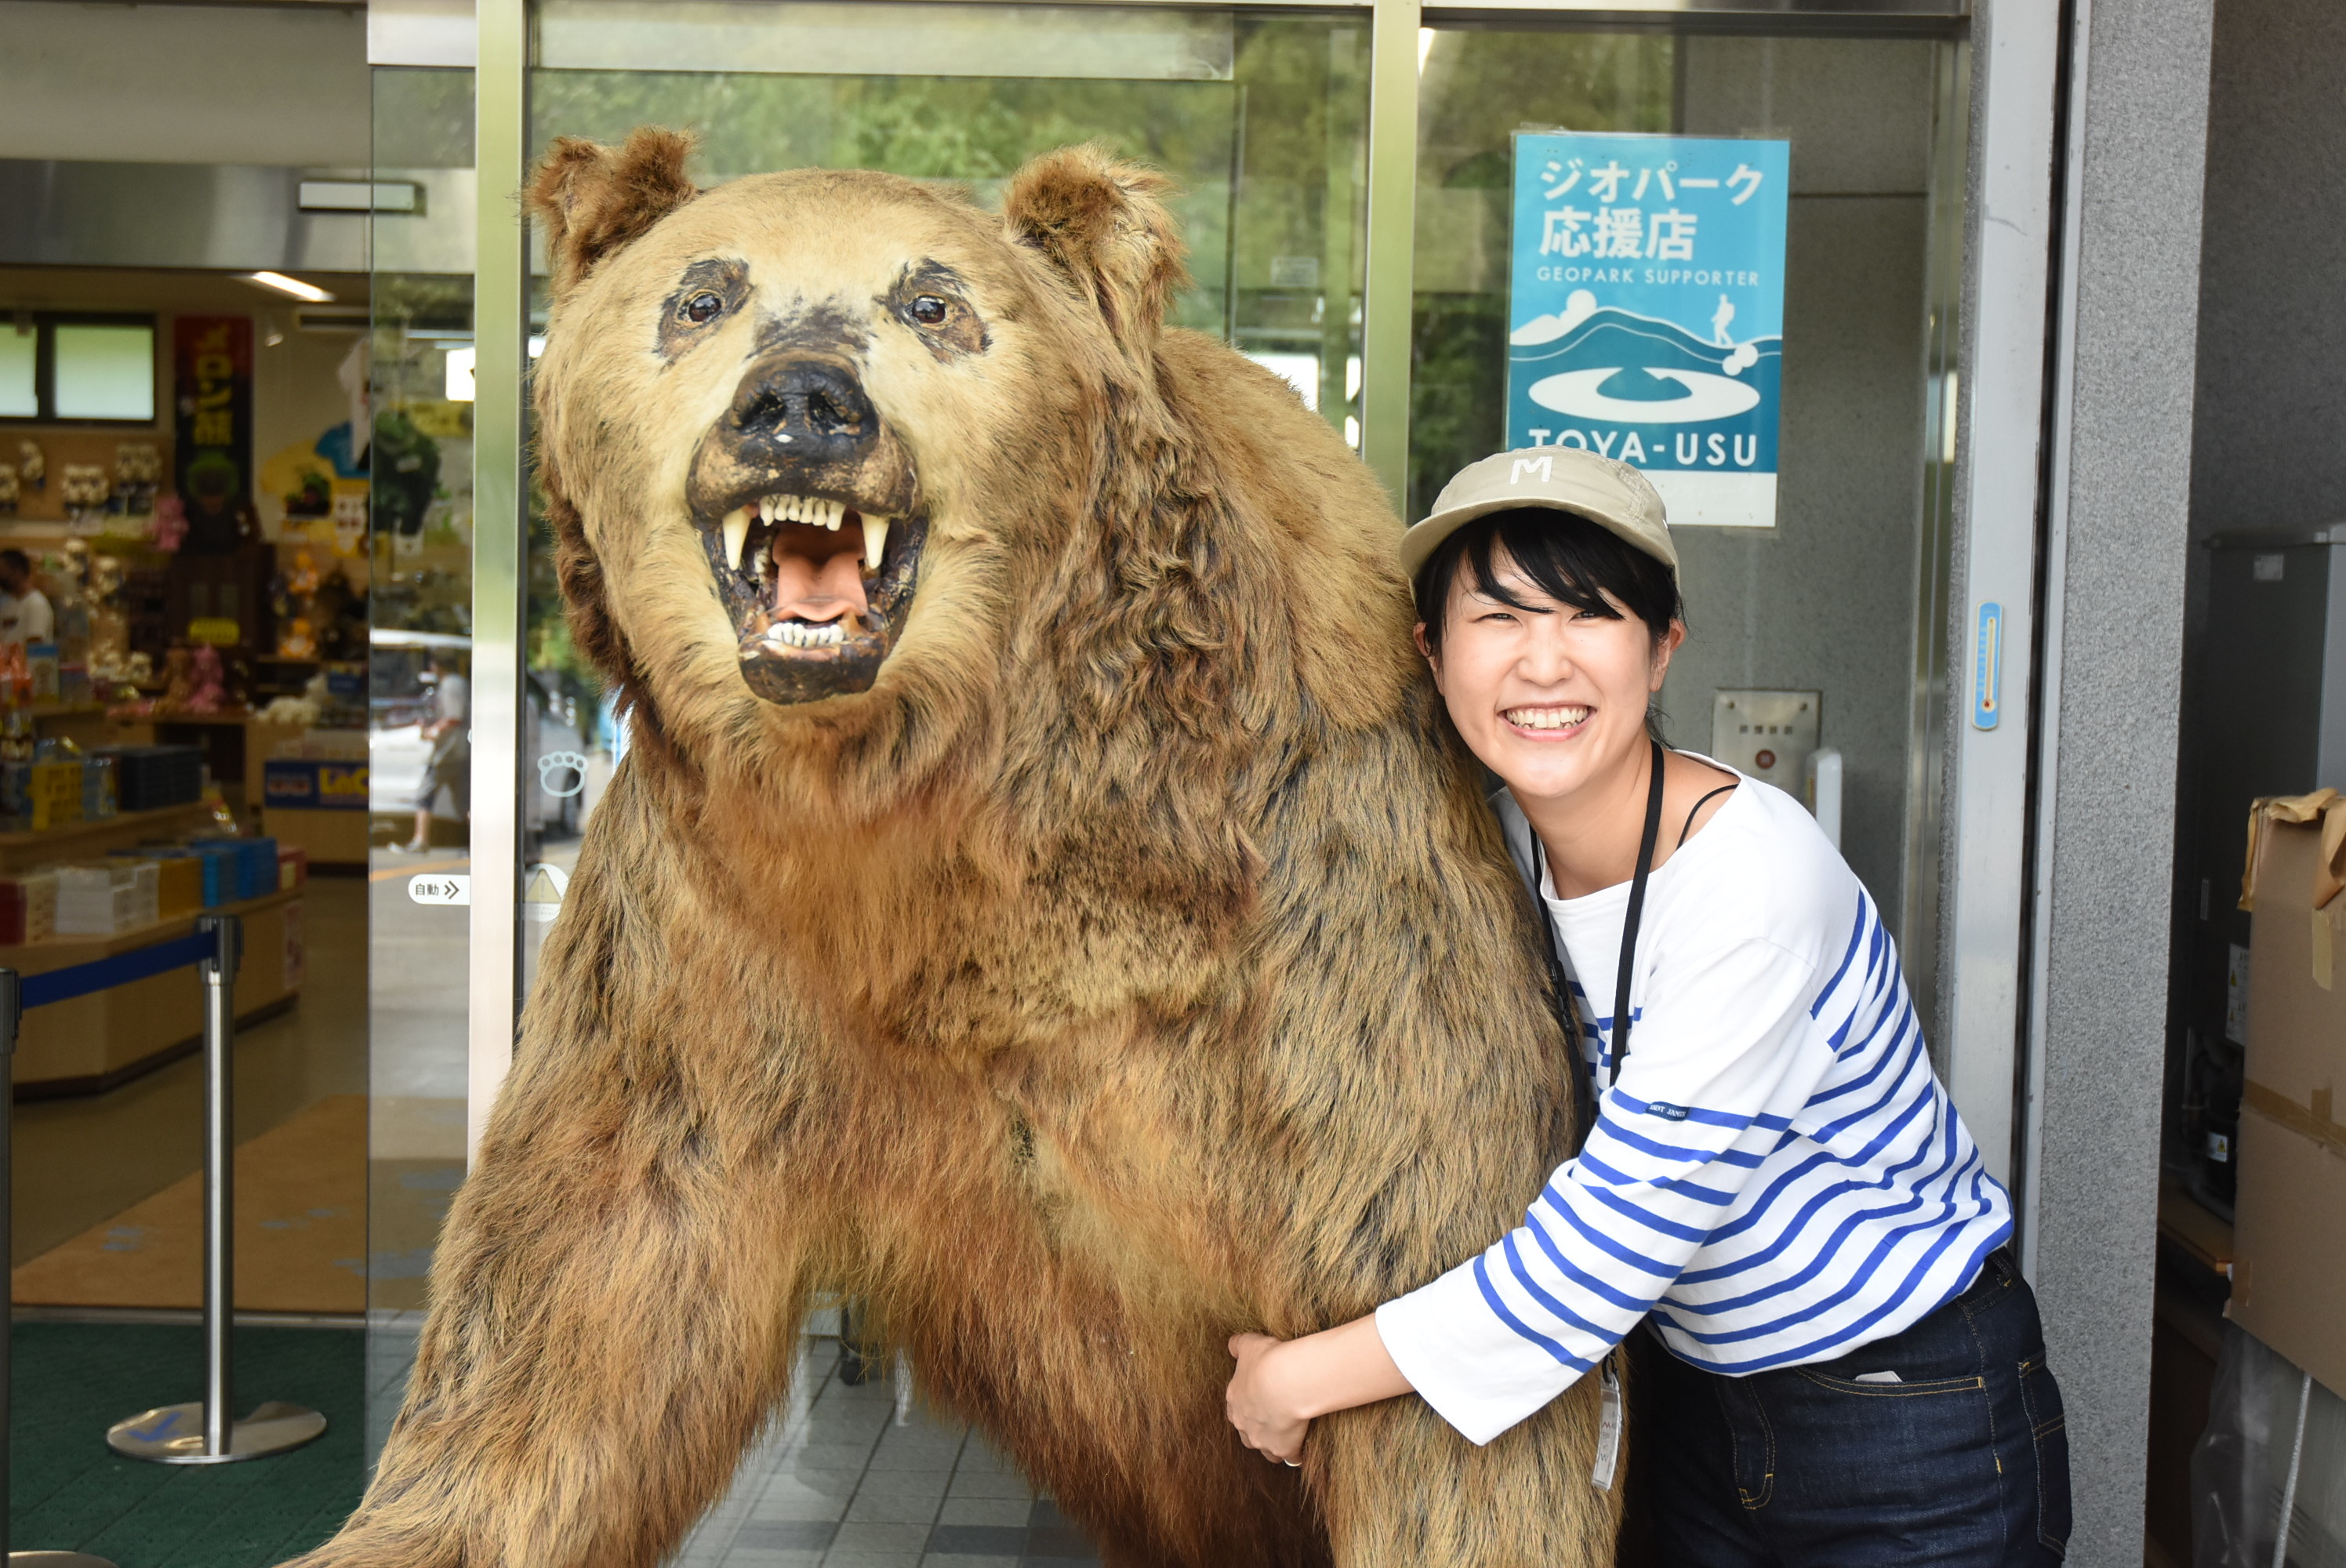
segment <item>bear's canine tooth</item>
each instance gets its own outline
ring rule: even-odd
[[[722,525],[726,549],[726,559],[729,568],[737,572],[740,570],[742,553],[750,524],[749,507],[742,506],[727,514]]]
[[[862,514],[862,524],[864,538],[864,558],[867,568],[875,571],[880,568],[884,552],[890,521],[886,516],[867,514]]]

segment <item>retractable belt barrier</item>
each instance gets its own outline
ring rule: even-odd
[[[203,1199],[204,1252],[202,1327],[206,1387],[203,1400],[158,1407],[117,1422],[106,1434],[109,1447],[128,1457],[170,1464],[216,1464],[264,1457],[306,1444],[326,1431],[327,1418],[314,1410],[281,1401],[264,1401],[240,1421],[232,1416],[233,1215],[232,1052],[234,1031],[233,983],[241,958],[241,923],[236,916],[199,916],[194,934],[31,977],[0,967],[0,1063],[13,1062],[23,1010],[61,1003],[191,965],[199,968],[204,1000],[203,1046],[206,1145]],[[9,1334],[0,1331],[0,1548],[6,1543]],[[10,1257],[8,1179],[11,1166],[12,1091],[0,1104],[0,1257]],[[104,1560],[75,1553],[9,1553],[10,1563],[57,1568],[112,1568]]]
[[[200,930],[188,936],[57,971],[17,978],[20,1012],[90,994],[212,958],[219,948],[213,933]]]

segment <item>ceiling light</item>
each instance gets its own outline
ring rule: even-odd
[[[336,297],[332,293],[312,284],[275,271],[260,270],[244,275],[245,280],[310,303],[325,303],[333,301]]]

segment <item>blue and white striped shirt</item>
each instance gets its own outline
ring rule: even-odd
[[[1556,1172],[1518,1227],[1484,1253],[1378,1310],[1379,1332],[1404,1375],[1438,1412],[1474,1442],[1486,1442],[1570,1387],[1649,1312],[1668,1346],[1684,1359],[1729,1376],[1833,1359],[1902,1329],[1962,1292],[2011,1230],[2011,1207],[1934,1075],[1892,943],[1869,895],[1804,809],[1781,791],[1747,778],[1708,822],[1651,875],[1636,961],[1632,1046],[1584,1151]],[[1569,900],[1550,899],[1592,1067],[1603,1084],[1627,887]],[[1528,861],[1528,828],[1504,791],[1495,802],[1520,860]]]

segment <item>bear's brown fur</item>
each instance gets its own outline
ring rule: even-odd
[[[694,190],[682,137],[646,129],[619,148],[559,142],[530,193],[548,236],[556,298],[536,392],[540,449],[578,640],[627,691],[638,742],[595,815],[477,1162],[446,1224],[408,1400],[363,1506],[311,1566],[610,1568],[655,1563],[713,1500],[783,1390],[810,1293],[836,1288],[867,1298],[933,1402],[985,1430],[1124,1567],[1563,1568],[1610,1561],[1615,1501],[1590,1484],[1597,1403],[1587,1383],[1484,1449],[1470,1446],[1413,1396],[1320,1420],[1298,1472],[1243,1450],[1221,1413],[1231,1331],[1297,1334],[1349,1319],[1469,1257],[1516,1221],[1571,1140],[1573,1087],[1525,899],[1467,763],[1440,732],[1393,554],[1397,525],[1375,481],[1280,382],[1217,341],[1162,325],[1183,255],[1157,177],[1086,148],[1039,158],[1009,186],[1002,217],[902,178],[803,169]],[[717,517],[765,463],[873,513],[903,512],[844,651],[759,646],[781,545],[729,576]],[[814,464],[801,413],[850,456]]]

